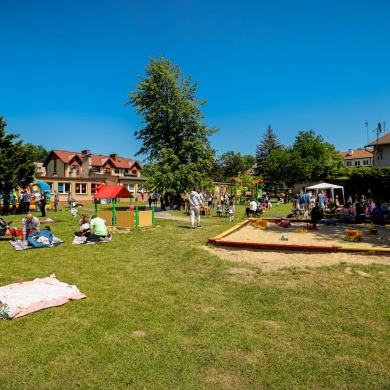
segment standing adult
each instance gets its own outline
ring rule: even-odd
[[[311,213],[311,217],[312,225],[314,230],[317,230],[317,224],[323,217],[323,209],[319,202],[316,202],[314,207],[312,208]]]
[[[72,208],[73,198],[71,191],[68,191],[68,195],[67,200],[69,207],[70,208]]]
[[[24,195],[24,191],[22,190],[19,194],[19,210],[22,214],[24,211],[24,204],[23,199]]]
[[[156,192],[155,190],[152,194],[152,201],[155,206],[157,206],[158,196],[157,190]]]
[[[24,208],[24,212],[29,213],[30,211],[30,207],[31,195],[27,190],[24,190],[23,201]]]
[[[47,199],[46,195],[44,191],[42,191],[41,196],[40,204],[41,208],[41,215],[42,217],[46,217],[46,207]]]
[[[38,218],[34,216],[30,213],[28,213],[22,220],[22,240],[25,241],[28,236],[32,233],[39,233],[40,231],[40,222]]]
[[[298,203],[300,209],[302,214],[303,214],[304,210],[305,198],[303,191],[304,190],[300,190],[300,191],[297,197]]]
[[[34,194],[34,200],[36,209],[34,209],[38,212],[41,211],[40,207],[41,195],[39,191]]]
[[[10,201],[10,195],[8,191],[5,191],[3,195],[3,214],[4,216],[8,215],[9,211]]]
[[[59,196],[58,191],[54,191],[54,209],[56,213],[58,210],[59,200]]]
[[[201,228],[200,211],[200,206],[203,204],[202,199],[198,192],[196,187],[193,187],[193,189],[189,196],[190,210],[190,220],[192,228],[193,229],[195,229],[195,218],[196,218],[198,226],[198,228]]]

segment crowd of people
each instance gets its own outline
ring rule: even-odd
[[[293,200],[292,212],[291,216],[307,218],[313,218],[313,214],[317,216],[314,218],[318,221],[324,214],[330,216],[339,215],[341,221],[348,221],[354,219],[358,221],[371,220],[375,223],[380,224],[384,222],[389,212],[389,205],[387,201],[382,200],[378,201],[374,200],[371,190],[367,190],[367,195],[361,195],[359,199],[354,201],[352,196],[348,196],[346,201],[342,204],[340,204],[338,197],[333,198],[327,196],[326,190],[319,191],[316,195],[309,190],[305,192],[302,189]]]
[[[9,191],[4,191],[2,198],[3,207],[2,208],[2,215],[5,216],[9,215],[10,213],[15,214],[18,212],[21,213],[29,213],[31,209],[31,205],[35,205],[35,211],[42,213],[42,217],[46,216],[47,197],[49,197],[45,191],[29,192],[26,188],[19,193],[19,199],[15,196],[11,196]],[[54,196],[54,208],[57,212],[58,204],[58,193],[59,192],[55,191]]]

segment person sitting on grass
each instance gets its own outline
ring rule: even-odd
[[[314,207],[312,209],[310,214],[313,227],[313,229],[317,230],[317,224],[323,217],[323,210],[319,202],[316,202]]]
[[[75,236],[83,237],[87,237],[91,234],[90,231],[90,219],[87,215],[83,215],[83,216],[79,222],[79,231],[77,232],[75,232]]]
[[[28,244],[33,246],[37,248],[48,247],[50,247],[52,243],[53,239],[53,233],[52,235],[50,226],[47,226],[39,232],[35,232],[31,234],[27,237]]]
[[[91,217],[90,224],[90,232],[91,234],[87,237],[86,241],[89,242],[93,242],[100,241],[100,239],[108,237],[109,238],[111,238],[111,234],[107,234],[107,228],[105,220],[101,218],[94,215]]]
[[[343,221],[350,221],[352,217],[352,214],[350,208],[350,203],[345,203],[340,212],[340,220]]]
[[[294,217],[299,218],[299,217],[301,214],[300,205],[299,207],[298,199],[294,199],[293,202],[293,206],[292,210],[293,214]]]
[[[361,202],[356,202],[355,205],[355,219],[358,221],[364,221],[366,218],[365,212],[365,208],[362,204]]]
[[[333,198],[329,198],[329,199],[326,209],[325,207],[325,212],[332,214],[335,214],[337,210],[337,206],[335,202],[334,203]]]
[[[378,202],[377,202],[371,212],[371,216],[373,223],[383,225],[385,221],[385,215],[384,210],[380,207],[380,203]]]

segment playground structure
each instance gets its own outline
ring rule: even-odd
[[[107,226],[130,228],[138,230],[139,228],[153,226],[155,225],[154,212],[154,208],[144,211],[140,211],[138,208],[131,205],[132,194],[123,186],[106,186],[104,185],[99,188],[97,192],[93,197],[95,206],[95,214],[106,220]],[[117,210],[116,205],[116,198],[130,198],[130,203],[129,207],[126,211],[122,210]],[[97,205],[99,199],[112,199],[112,210],[102,210],[98,211]]]
[[[366,246],[359,244],[354,244],[347,246],[340,243],[341,238],[335,238],[334,245],[313,245],[309,235],[313,238],[319,236],[313,236],[314,232],[304,236],[310,239],[306,244],[301,244],[299,240],[295,240],[298,244],[276,240],[271,243],[268,239],[268,242],[254,242],[243,239],[242,236],[238,235],[239,239],[235,241],[228,237],[239,230],[249,226],[256,226],[263,219],[253,218],[249,218],[243,222],[214,237],[208,239],[208,242],[217,246],[224,246],[245,249],[270,250],[277,251],[286,251],[319,252],[369,252],[390,253],[390,249],[383,247],[380,242],[370,244],[369,240]],[[356,230],[346,229],[347,236],[353,239],[347,241],[354,242],[360,241],[362,236],[362,232]],[[300,228],[291,230],[288,232],[292,234],[301,233],[308,233],[307,229]],[[261,241],[262,234],[267,235],[269,230],[263,232],[258,235]],[[270,221],[277,222],[277,218],[265,219],[265,221]],[[273,234],[277,233],[278,227],[273,229]],[[330,231],[334,231],[335,227],[329,227]],[[280,234],[286,231],[283,229],[279,230]],[[279,221],[283,220],[280,217]],[[327,244],[330,241],[326,240]]]
[[[12,205],[15,198],[16,208],[18,209],[20,208],[19,203],[20,196],[23,190],[27,190],[31,195],[30,208],[31,211],[36,211],[36,207],[34,199],[36,193],[40,193],[44,191],[46,195],[46,210],[50,210],[51,207],[50,202],[50,195],[51,189],[49,185],[45,182],[40,180],[34,180],[34,182],[29,185],[24,189],[18,187],[10,192],[10,200],[9,211],[12,211]],[[0,202],[1,206],[0,209],[3,210],[3,197],[4,191],[0,191]]]

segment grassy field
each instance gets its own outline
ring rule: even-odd
[[[66,242],[56,248],[15,251],[5,238],[0,238],[1,254],[0,285],[40,278],[55,273],[60,281],[75,285],[87,295],[86,299],[42,311],[18,319],[0,322],[2,345],[0,349],[0,388],[6,389],[390,389],[390,345],[389,318],[390,268],[386,266],[353,266],[371,277],[345,273],[347,263],[315,269],[286,269],[267,274],[244,263],[230,264],[204,250],[207,240],[232,226],[227,218],[218,218],[214,214],[202,218],[202,229],[189,230],[189,221],[159,219],[156,212],[157,226],[128,234],[115,234],[112,242],[99,245],[71,245],[77,222],[64,207],[59,213],[48,212],[47,217],[62,221],[52,224],[52,231]],[[290,204],[267,212],[287,215],[290,211]],[[237,206],[236,223],[244,219],[244,206]],[[21,215],[11,218],[20,226]],[[184,212],[170,211],[175,215],[187,217]],[[230,272],[240,266],[243,272]]]

